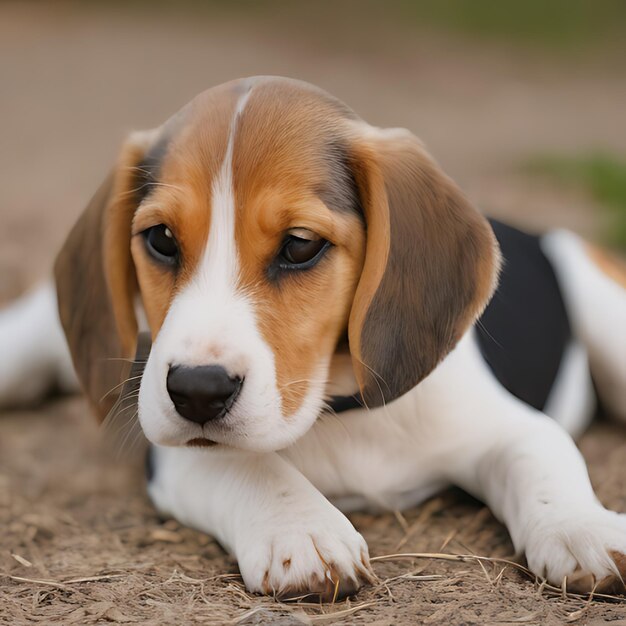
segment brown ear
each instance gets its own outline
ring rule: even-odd
[[[370,407],[386,403],[404,394],[425,378],[455,345],[465,331],[477,318],[492,295],[499,263],[499,252],[490,226],[428,155],[418,140],[406,130],[371,130],[353,141],[353,167],[363,206],[367,232],[367,245],[364,266],[350,315],[348,333],[354,368],[364,401]]]
[[[103,420],[119,396],[121,382],[129,366],[124,360],[133,358],[137,335],[137,323],[134,310],[134,299],[137,292],[137,284],[130,248],[132,219],[137,205],[137,187],[142,184],[137,175],[137,167],[145,154],[152,134],[136,132],[126,143],[115,168],[98,190],[70,233],[56,260],[55,275],[60,316],[78,377],[99,418]]]

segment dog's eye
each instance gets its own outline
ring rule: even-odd
[[[148,251],[155,259],[164,263],[172,264],[176,262],[178,254],[178,247],[175,239],[170,229],[163,224],[160,224],[147,229],[143,233]]]
[[[310,231],[303,229],[298,229],[289,233],[284,242],[279,255],[280,259],[282,265],[292,268],[304,268],[312,266],[328,246],[329,242]]]

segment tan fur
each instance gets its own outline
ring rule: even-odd
[[[211,189],[225,155],[231,118],[238,98],[233,84],[229,83],[205,92],[192,101],[178,116],[184,116],[183,128],[171,138],[167,155],[161,163],[158,185],[138,210],[133,221],[133,233],[132,252],[137,271],[144,306],[153,338],[157,335],[174,295],[193,276],[208,239],[211,216]],[[154,263],[146,251],[141,232],[149,227],[165,223],[174,235],[181,250],[182,266],[177,274],[169,268]]]
[[[618,256],[591,244],[587,244],[586,247],[588,256],[592,261],[601,271],[615,282],[626,289],[626,262]]]
[[[150,138],[149,145],[167,138],[167,148],[160,157],[157,183],[139,207],[133,204],[132,171],[149,146],[130,141],[115,172],[106,199],[88,212],[59,261],[60,299],[66,327],[79,372],[92,399],[111,380],[99,377],[93,364],[101,357],[131,355],[137,332],[132,303],[137,283],[153,337],[157,335],[173,298],[195,272],[209,236],[212,206],[211,189],[225,156],[235,108],[244,90],[253,89],[235,127],[232,168],[235,199],[235,236],[240,265],[237,288],[247,293],[254,306],[259,329],[275,355],[277,381],[286,417],[298,410],[320,363],[329,362],[341,338],[348,333],[355,372],[366,401],[376,404],[396,397],[418,383],[450,349],[483,308],[493,287],[497,259],[496,246],[488,225],[462,197],[412,135],[376,131],[362,122],[343,104],[314,87],[294,81],[267,78],[230,82],[201,94]],[[94,237],[103,244],[103,267],[90,270],[103,275],[107,288],[98,290],[103,303],[88,313],[107,329],[98,339],[73,333],[76,320],[73,303],[81,288],[64,289],[69,271],[68,252],[74,260],[94,246]],[[272,278],[269,271],[289,228],[307,228],[333,244],[318,266],[303,272],[284,271]],[[147,255],[141,231],[163,222],[172,230],[181,251],[181,268],[158,265]],[[375,356],[387,342],[395,351],[392,358]],[[356,206],[344,206],[353,195]],[[76,347],[79,340],[94,348]]]
[[[323,357],[332,354],[342,331],[346,326],[351,303],[361,265],[364,243],[362,227],[356,219],[336,217],[331,240],[335,245],[328,253],[328,258],[305,277],[293,272],[282,277],[279,285],[268,282],[263,264],[259,264],[257,254],[268,260],[280,244],[278,237],[284,228],[276,227],[274,234],[264,247],[240,244],[242,265],[241,288],[250,293],[255,303],[260,330],[275,354],[277,384],[281,392],[284,415],[292,415],[299,407],[309,386],[308,381],[314,377],[315,367]],[[318,220],[306,216],[306,212],[293,211],[290,216],[297,223],[313,229],[324,236],[326,229],[315,228]],[[241,220],[240,241],[254,242],[254,221]],[[324,211],[328,209],[318,208],[317,213]]]
[[[240,287],[251,294],[256,304],[260,330],[275,354],[277,378],[285,415],[293,414],[300,407],[320,359],[332,355],[340,335],[345,328],[364,253],[363,225],[356,214],[329,210],[320,199],[319,190],[334,184],[326,159],[327,145],[338,138],[338,120],[334,103],[324,103],[315,91],[305,92],[288,87],[268,89],[260,86],[255,88],[241,118],[234,150],[234,180],[237,207],[236,238],[242,266]],[[310,229],[333,244],[326,257],[316,268],[306,272],[287,272],[274,282],[268,280],[266,269],[279,249],[286,231],[297,227]]]
[[[356,176],[360,184],[362,200],[365,207],[377,207],[367,212],[368,225],[367,254],[351,311],[349,328],[351,353],[353,358],[353,367],[362,392],[371,375],[366,369],[370,366],[364,363],[361,347],[361,336],[370,305],[382,281],[386,269],[391,242],[389,208],[383,177],[375,161],[375,152],[368,146],[361,146],[362,152],[356,159],[357,166]],[[376,372],[373,376],[380,376]]]
[[[252,296],[261,332],[275,354],[278,387],[281,391],[284,415],[293,414],[301,404],[321,355],[331,355],[346,322],[363,257],[363,227],[357,216],[329,211],[315,192],[331,182],[323,151],[324,141],[335,140],[334,128],[324,120],[337,113],[333,110],[324,111],[312,90],[308,110],[293,106],[293,93],[282,99],[273,89],[264,96],[261,86],[244,111],[235,137],[233,170],[236,199],[236,238],[241,268],[239,288]],[[135,215],[133,250],[143,300],[153,337],[157,334],[176,291],[192,276],[208,239],[211,219],[211,186],[224,158],[237,92],[231,88],[220,101],[205,96],[194,102],[182,134],[173,139],[159,176],[161,183]],[[329,260],[305,276],[288,275],[276,285],[267,279],[267,266],[277,253],[287,230],[296,227],[308,228],[334,243]],[[168,224],[179,244],[184,262],[179,275],[150,261],[139,233],[144,229],[160,223]],[[292,131],[277,136],[275,128],[287,125]],[[326,134],[315,132],[316,125],[328,125]]]

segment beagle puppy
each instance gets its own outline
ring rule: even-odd
[[[326,599],[353,592],[374,579],[366,543],[343,513],[362,507],[404,510],[453,483],[489,504],[536,575],[573,590],[622,591],[626,567],[626,516],[606,510],[595,497],[583,459],[571,439],[589,424],[598,397],[613,415],[626,421],[626,271],[606,254],[564,230],[534,237],[497,222],[488,222],[441,170],[417,138],[406,130],[372,128],[341,102],[309,84],[281,78],[257,77],[226,83],[202,93],[158,129],[129,136],[119,159],[68,237],[55,266],[59,314],[80,383],[101,419],[125,403],[137,403],[139,420],[151,447],[149,494],[159,510],[212,535],[236,557],[248,591],[281,596],[317,594]],[[3,400],[33,396],[55,377],[70,378],[55,315],[56,297],[49,286],[5,311],[0,318],[0,336],[14,358],[3,360]],[[148,331],[152,347],[135,364],[136,393],[124,391],[122,365],[133,356],[141,331]]]

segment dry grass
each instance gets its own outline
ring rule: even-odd
[[[567,594],[535,580],[521,564],[511,558],[512,547],[504,529],[481,504],[456,491],[445,492],[416,509],[397,515],[355,515],[351,518],[368,540],[379,583],[344,601],[323,605],[302,601],[284,603],[246,593],[235,564],[210,537],[158,517],[146,500],[140,464],[115,462],[99,445],[100,434],[86,416],[86,407],[81,398],[54,402],[41,410],[3,415],[0,421],[0,523],[4,529],[0,541],[0,624],[102,624],[106,623],[191,624],[404,624],[532,624],[593,623],[598,620],[626,618],[626,606],[622,598]],[[622,474],[626,459],[626,436],[618,427],[600,423],[582,442],[603,501],[620,510],[626,509],[626,487]]]

